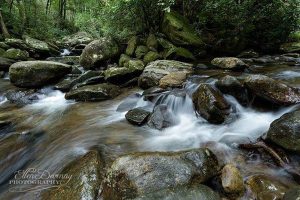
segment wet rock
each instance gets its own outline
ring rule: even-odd
[[[144,91],[142,95],[145,101],[151,101],[158,96],[162,94],[162,93],[168,91],[159,87],[152,87]]]
[[[29,56],[28,52],[23,50],[17,49],[8,49],[2,56],[9,59],[16,60],[26,61],[29,57]]]
[[[223,123],[228,115],[230,114],[230,105],[225,99],[220,91],[207,84],[200,84],[199,88],[196,91],[193,95],[193,100],[194,106],[198,114],[200,115],[210,123],[219,124]]]
[[[184,46],[203,47],[204,45],[203,41],[201,39],[194,30],[189,23],[188,20],[178,13],[174,12],[166,12],[163,20],[162,27],[162,32],[167,35],[171,42],[175,44],[175,45]]]
[[[154,110],[149,119],[148,124],[151,128],[155,128],[156,129],[161,130],[168,127],[176,125],[178,122],[178,121],[173,113],[168,109],[167,105],[162,104],[155,107]]]
[[[144,59],[143,58],[149,51],[149,50],[147,46],[141,46],[143,45],[139,46],[138,46],[135,51],[135,54],[136,58],[140,59]]]
[[[93,37],[87,33],[85,32],[79,32],[72,35],[66,36],[60,41],[61,45],[65,47],[73,47],[77,45],[84,44],[88,44],[93,41]]]
[[[0,71],[8,71],[10,66],[17,61],[11,59],[0,57]]]
[[[126,113],[125,117],[127,120],[129,122],[134,125],[138,125],[139,126],[143,125],[147,122],[148,118],[149,117],[151,113],[150,112],[145,110],[141,108],[136,108],[131,110]]]
[[[173,200],[221,200],[220,196],[218,194],[208,187],[200,184],[200,185],[193,186],[189,187],[183,186],[185,187],[178,187],[171,189],[160,190],[160,191],[140,197],[133,199],[136,200],[152,200],[156,199]]]
[[[119,112],[123,112],[128,111],[136,107],[137,103],[141,98],[141,95],[138,93],[128,96],[125,100],[124,98],[123,102],[118,106],[117,111]]]
[[[86,80],[82,82],[75,85],[74,88],[77,88],[89,85],[93,85],[103,83],[105,83],[105,79],[104,76],[100,75],[101,76],[97,76],[89,78]]]
[[[99,153],[96,151],[91,151],[82,157],[72,162],[59,173],[62,174],[66,174],[72,176],[69,182],[65,185],[60,186],[60,187],[47,190],[42,194],[42,199],[47,200],[55,200],[62,199],[66,200],[77,199],[92,199],[90,200],[96,199],[101,181],[102,177],[101,172],[101,167],[103,164],[101,161]]]
[[[105,78],[108,82],[116,84],[121,84],[125,83],[130,80],[134,78],[139,76],[143,71],[145,66],[142,60],[131,60],[124,66],[126,67],[113,67],[108,69],[104,72]]]
[[[102,76],[103,73],[100,71],[95,71],[89,70],[87,71],[78,77],[71,81],[70,85],[70,89],[74,87],[76,88],[77,85],[82,83],[89,79],[96,77],[98,77]]]
[[[45,60],[50,61],[57,62],[70,65],[79,65],[79,58],[81,57],[77,56],[64,56],[62,57],[50,57]]]
[[[165,189],[173,189],[179,186],[187,186],[194,183],[197,184],[204,182],[216,175],[219,169],[217,158],[209,149],[194,149],[193,150],[180,152],[159,152],[135,153],[120,157],[114,162],[108,171],[106,179],[104,182],[103,188],[101,196],[104,200],[109,199],[132,199],[144,196]]]
[[[18,89],[14,89],[16,90],[10,90],[5,93],[5,98],[6,96],[7,100],[18,105],[25,105],[30,104],[39,99],[38,93],[36,93],[36,91],[32,89],[30,90]]]
[[[231,95],[237,99],[242,105],[247,105],[248,101],[248,97],[246,89],[240,81],[236,78],[232,76],[226,75],[227,76],[223,77],[215,83],[217,88],[223,93]]]
[[[148,38],[147,39],[146,44],[148,48],[149,49],[153,51],[157,51],[156,50],[158,47],[158,42],[156,36],[153,34],[149,34]]]
[[[268,77],[263,75],[249,75],[244,81],[245,85],[253,94],[266,100],[272,103],[280,105],[291,105],[296,104],[300,102],[300,92],[296,89],[289,86],[281,82]]]
[[[72,69],[71,74],[78,75],[82,74],[83,72],[83,70],[82,72],[79,66],[72,66]]]
[[[133,56],[134,52],[135,53],[138,43],[138,38],[137,36],[133,36],[128,42],[127,48],[126,50],[126,54],[129,56]]]
[[[77,78],[69,78],[65,79],[56,84],[54,87],[56,90],[59,90],[63,92],[69,92],[67,91],[71,90],[72,86],[71,88],[72,82]]]
[[[150,51],[145,55],[143,60],[145,64],[147,64],[154,61],[159,59],[160,57],[160,56],[157,52],[151,51]]]
[[[281,117],[273,122],[271,124],[270,128],[267,133],[266,139],[278,145],[287,150],[296,152],[300,155],[300,110],[297,110],[292,112],[285,114]]]
[[[246,50],[248,51],[244,51],[237,56],[239,58],[258,58],[259,56],[259,54],[253,50]]]
[[[147,65],[139,79],[139,86],[143,89],[147,89],[154,86],[158,86],[159,84],[160,79],[169,74],[172,72],[180,72],[191,73],[193,69],[192,67],[193,65],[192,64],[169,60],[159,60],[152,62]]]
[[[211,64],[219,68],[231,70],[242,70],[248,66],[241,60],[237,58],[233,57],[222,57],[220,58],[214,58],[211,62]]]
[[[71,72],[72,69],[71,66],[59,63],[48,61],[25,61],[23,62],[19,62],[12,65],[9,69],[9,74],[11,83],[18,87],[31,88],[38,88],[52,83],[57,82],[67,74]]]
[[[300,53],[300,42],[293,42],[289,43],[286,43],[282,45],[281,44],[280,50],[286,53]]]
[[[182,87],[184,82],[186,81],[187,77],[187,73],[185,72],[173,72],[165,76],[161,79],[160,78],[159,87],[166,89],[164,88],[178,88]]]
[[[283,196],[288,189],[286,185],[275,179],[264,175],[255,175],[251,177],[246,181],[246,185],[252,193],[253,197],[258,200],[275,199],[282,199]]]
[[[80,57],[80,64],[86,69],[90,69],[99,67],[99,66],[102,62],[115,57],[119,54],[119,49],[118,45],[113,39],[109,38],[102,38],[98,40],[96,40],[88,44],[83,51]]]
[[[283,200],[299,200],[300,198],[300,188],[298,187],[291,189],[286,192],[283,197]]]
[[[244,195],[243,194],[245,189],[243,181],[243,178],[239,170],[234,166],[230,164],[228,164],[223,167],[221,176],[222,186],[225,192],[229,194],[230,195],[236,196],[236,197]]]
[[[76,89],[73,89],[65,95],[65,98],[68,99],[72,99],[78,101],[102,101],[115,98],[117,96],[121,93],[120,88],[117,86],[110,84],[105,83],[101,84],[84,86]]]
[[[124,65],[128,63],[131,59],[128,55],[124,54],[123,53],[120,57],[119,62],[119,67],[124,67]]]
[[[5,128],[11,125],[13,123],[10,121],[4,121],[0,120],[0,130]]]

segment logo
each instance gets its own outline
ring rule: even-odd
[[[68,187],[68,184],[72,178],[72,175],[64,174],[52,174],[47,170],[42,170],[34,168],[29,168],[25,170],[20,170],[15,172],[13,179],[10,180],[9,183],[10,188],[9,189],[10,192],[25,192],[47,190],[45,189],[64,187]]]

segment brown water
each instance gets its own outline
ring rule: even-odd
[[[24,106],[16,106],[2,99],[0,106],[0,120],[11,120],[14,124],[14,128],[0,133],[0,148],[6,144],[11,135],[22,134],[32,134],[34,139],[20,148],[9,148],[4,151],[7,158],[17,154],[17,159],[0,160],[4,164],[9,166],[5,174],[12,174],[17,170],[32,167],[53,172],[58,172],[71,161],[84,154],[91,148],[96,147],[101,148],[108,160],[112,160],[117,156],[130,152],[143,151],[176,151],[207,146],[218,155],[221,163],[230,162],[236,163],[242,170],[244,178],[254,174],[268,174],[292,185],[297,185],[286,172],[275,165],[270,158],[266,158],[252,152],[242,151],[235,148],[239,141],[254,141],[268,130],[270,123],[285,113],[296,108],[291,107],[271,112],[260,112],[250,108],[243,108],[233,97],[225,96],[235,107],[237,113],[230,122],[220,125],[209,125],[205,120],[196,118],[189,95],[197,86],[196,82],[212,80],[224,72],[217,70],[200,70],[197,76],[193,77],[184,90],[187,94],[182,96],[170,94],[159,97],[158,102],[169,104],[180,121],[178,125],[161,131],[153,130],[146,126],[138,127],[130,125],[125,119],[125,112],[117,112],[118,106],[130,95],[143,92],[139,88],[123,89],[123,94],[113,100],[94,103],[81,103],[65,100],[63,93],[47,88],[43,89],[44,95],[40,95],[40,99],[32,104]],[[275,65],[254,66],[251,73],[265,74],[271,77],[282,80],[296,87],[300,87],[300,66],[294,65],[279,64]],[[7,184],[10,177],[0,174],[0,199],[31,199],[37,194],[33,193],[11,193]],[[13,88],[8,80],[0,79],[0,96],[7,90]],[[136,106],[147,105],[141,98],[136,98]],[[295,161],[291,164],[299,165]],[[148,105],[150,109],[154,105]]]

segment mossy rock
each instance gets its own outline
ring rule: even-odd
[[[27,51],[18,49],[8,49],[3,55],[3,57],[10,59],[16,60],[20,60],[25,61],[29,58],[29,53]]]
[[[280,48],[283,52],[288,53],[300,53],[300,42],[292,42],[290,43],[286,43],[282,45],[281,46]]]
[[[158,48],[158,42],[156,36],[153,34],[149,34],[149,35],[146,42],[147,47],[151,50],[154,51]]]
[[[138,45],[138,42],[139,40],[137,36],[133,36],[128,42],[126,50],[126,54],[129,56],[133,56]]]
[[[159,59],[160,58],[160,54],[156,52],[152,51],[150,51],[145,55],[143,60],[145,64],[147,64],[151,62]]]
[[[187,49],[180,47],[179,48],[174,46],[174,47],[170,49],[166,49],[162,54],[165,59],[169,59],[171,58],[177,60],[189,61],[193,61],[196,60],[196,59],[192,52],[191,52]]]
[[[5,50],[0,47],[0,56],[1,56],[7,51]]]
[[[294,31],[296,32],[292,32],[289,36],[288,40],[291,42],[300,42],[300,31]]]
[[[184,46],[203,47],[204,45],[203,41],[201,39],[185,17],[184,17],[178,13],[173,11],[171,12],[166,12],[163,21],[162,26],[162,30],[163,32],[175,45]]]
[[[129,60],[131,60],[130,56],[126,55],[127,54],[123,54],[120,56],[119,63],[119,67],[123,67],[125,64],[129,62]]]
[[[136,58],[140,59],[144,59],[142,58],[149,52],[149,48],[146,46],[140,45],[142,46],[138,46],[136,49],[135,54]]]

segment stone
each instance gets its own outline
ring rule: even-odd
[[[296,104],[300,102],[300,91],[287,85],[286,84],[263,75],[248,75],[244,81],[245,86],[255,95],[264,99],[271,103],[286,106]]]
[[[91,69],[95,68],[100,67],[101,63],[109,59],[114,58],[119,55],[119,47],[118,45],[113,39],[109,38],[101,38],[99,39],[94,41],[88,44],[83,51],[80,57],[80,65],[86,69]]]
[[[50,61],[57,62],[70,65],[79,65],[79,58],[81,57],[77,56],[63,56],[61,57],[50,57],[45,60]]]
[[[154,61],[159,59],[160,58],[160,54],[156,52],[152,51],[150,51],[144,56],[143,60],[145,64],[147,64]]]
[[[220,58],[214,58],[211,62],[211,64],[217,67],[222,69],[235,70],[242,70],[248,66],[243,62],[243,61],[238,58],[232,57],[222,57]]]
[[[293,42],[289,43],[286,43],[281,45],[280,50],[284,52],[285,53],[300,53],[300,42]]]
[[[186,81],[187,77],[187,73],[183,72],[173,72],[165,76],[161,79],[160,78],[159,87],[166,89],[167,88],[178,88],[182,87],[184,82]]]
[[[284,200],[299,200],[300,198],[300,188],[298,187],[294,188],[293,188],[289,190],[284,194],[283,199]]]
[[[165,189],[172,189],[181,186],[187,186],[194,182],[198,184],[203,183],[217,174],[219,169],[217,157],[208,149],[191,149],[193,150],[178,152],[147,152],[135,153],[123,156],[114,161],[114,162],[108,171],[103,186],[101,196],[104,200],[113,199],[132,199],[144,196]]]
[[[138,38],[137,36],[133,36],[128,42],[128,44],[126,50],[126,54],[129,56],[133,56],[133,55],[135,52],[138,45]]]
[[[5,96],[9,102],[14,103],[18,105],[22,106],[33,103],[39,99],[39,94],[35,91],[37,90],[30,89],[32,90],[17,89],[13,89],[8,91],[5,93]]]
[[[131,110],[130,110],[126,113],[125,117],[130,124],[131,122],[131,124],[140,126],[145,124],[146,122],[147,124],[147,120],[151,113],[150,112],[145,110],[141,108],[135,108]]]
[[[59,63],[48,61],[22,61],[24,62],[19,62],[12,65],[9,69],[9,74],[11,83],[18,87],[31,88],[37,88],[57,82],[72,70],[71,66]]]
[[[245,189],[243,181],[243,178],[240,172],[235,166],[231,164],[228,164],[223,167],[221,176],[222,186],[225,192],[231,195],[242,196],[244,192]]]
[[[149,34],[149,35],[146,42],[147,47],[151,50],[154,51],[158,48],[158,42],[156,36],[153,34]]]
[[[65,98],[68,99],[72,99],[78,101],[102,101],[112,99],[118,96],[121,92],[119,87],[111,84],[103,83],[102,84],[92,85],[85,86],[74,89],[73,88],[70,92],[66,93]]]
[[[8,49],[2,56],[6,58],[15,60],[26,61],[29,57],[29,53],[27,51],[18,49]]]
[[[149,119],[148,124],[151,128],[154,128],[160,130],[176,125],[178,122],[178,121],[174,114],[171,110],[168,109],[167,105],[162,104],[155,106],[154,110]]]
[[[123,53],[120,57],[119,62],[119,67],[124,67],[124,65],[126,65],[131,59],[128,55],[124,54]]]
[[[43,41],[38,40],[30,37],[28,36],[24,36],[24,40],[28,47],[34,51],[36,53],[47,55],[59,55],[59,48],[56,46],[52,44],[51,45]]]
[[[59,42],[65,47],[73,47],[77,45],[84,44],[88,44],[93,41],[93,37],[89,34],[85,32],[78,32],[72,35],[66,36]]]
[[[10,66],[16,62],[16,61],[11,59],[0,57],[0,71],[8,71]]]
[[[231,106],[230,105],[223,96],[221,92],[218,90],[207,84],[200,84],[200,85],[196,91],[197,92],[194,92],[192,97],[195,109],[197,113],[198,114],[209,122],[212,123],[216,124],[220,124],[224,122],[229,114],[230,114],[230,110]]]
[[[241,58],[258,58],[259,57],[259,53],[258,53],[253,50],[247,50],[242,52],[236,57]]]
[[[136,58],[141,59],[143,59],[145,55],[149,52],[149,50],[147,46],[141,46],[143,45],[139,46],[138,46],[135,51],[135,54]]]
[[[193,65],[188,63],[181,62],[172,60],[159,60],[152,62],[147,65],[139,79],[139,86],[143,89],[147,89],[151,87],[158,86],[159,84],[160,79],[169,74],[172,72],[177,72],[192,73],[193,69]]]

